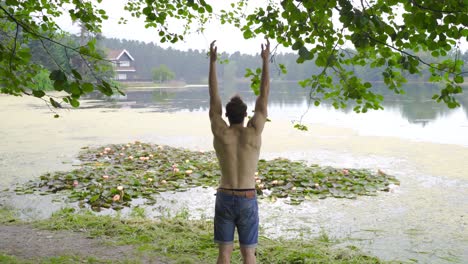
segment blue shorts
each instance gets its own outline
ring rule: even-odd
[[[258,229],[259,223],[257,197],[249,198],[238,196],[236,196],[218,191],[216,197],[214,225],[214,242],[220,244],[232,244],[234,240],[235,227],[237,227],[240,245],[242,247],[256,247],[258,242]]]

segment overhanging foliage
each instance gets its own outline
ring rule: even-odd
[[[249,7],[254,1],[236,0],[226,10],[216,10],[204,0],[129,0],[124,8],[134,16],[145,18],[146,27],[156,29],[161,42],[176,42],[184,39],[185,34],[198,30],[203,30],[204,26],[214,20],[231,24],[238,28],[246,39],[258,36],[264,36],[284,47],[291,47],[299,56],[297,62],[312,61],[323,70],[299,82],[301,86],[310,88],[310,97],[317,106],[324,99],[332,100],[335,107],[345,107],[349,100],[356,102],[355,112],[365,112],[369,109],[380,109],[383,96],[372,91],[372,83],[357,78],[352,66],[368,65],[382,70],[382,78],[387,87],[397,93],[403,93],[401,86],[408,74],[419,74],[425,66],[433,74],[427,81],[444,83],[440,90],[432,99],[446,104],[451,108],[459,106],[455,96],[463,91],[461,86],[465,75],[459,49],[462,42],[468,40],[468,3],[462,0],[389,0],[299,0],[267,1],[261,7],[253,8]],[[95,43],[92,39],[78,47],[72,47],[57,41],[60,30],[55,22],[59,16],[68,15],[73,21],[81,23],[91,33],[100,34],[102,21],[108,18],[105,10],[96,7],[92,1],[61,0],[47,1],[30,1],[7,0],[0,2],[0,18],[3,22],[0,28],[0,75],[5,77],[0,81],[1,93],[17,95],[26,94],[44,98],[45,92],[28,92],[33,76],[39,72],[41,67],[30,63],[30,52],[25,44],[32,40],[39,40],[46,46],[57,45],[80,56],[91,72],[97,71],[95,62],[104,59],[96,50]],[[69,95],[59,99],[74,106],[81,95],[96,89],[109,96],[114,92],[108,81],[99,77],[92,81],[83,81],[77,68],[68,69],[59,68],[50,75],[55,89],[66,91]],[[174,31],[169,24],[175,20],[181,21],[185,26],[182,31]],[[430,52],[432,58],[417,56],[419,51]],[[56,108],[61,104],[51,97],[49,102]],[[258,73],[251,70],[249,76],[255,81]],[[62,6],[70,7],[68,14],[64,14]],[[122,18],[121,23],[127,22]]]

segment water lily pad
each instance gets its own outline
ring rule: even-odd
[[[141,198],[146,199],[145,203],[151,204],[155,203],[154,195],[168,191],[185,191],[189,188],[197,186],[208,187],[214,187],[219,184],[220,172],[219,166],[214,152],[199,152],[178,148],[138,142],[136,143],[110,145],[95,148],[86,146],[79,155],[81,166],[77,169],[66,172],[46,173],[35,180],[16,187],[15,191],[19,194],[38,192],[39,194],[61,192],[67,195],[70,201],[80,201],[80,205],[91,207],[94,211],[103,208],[111,208],[118,210],[129,205],[132,199]],[[354,199],[359,195],[376,195],[378,191],[389,191],[388,184],[399,184],[397,179],[380,171],[375,172],[363,169],[344,169],[329,167],[321,167],[315,164],[309,165],[302,161],[293,161],[281,158],[272,160],[260,160],[258,164],[258,183],[256,187],[259,197],[263,197],[263,190],[269,189],[269,200],[273,202],[280,198],[288,198],[288,204],[301,204],[304,200],[323,199],[330,197]],[[120,199],[113,201],[114,195],[119,195]]]

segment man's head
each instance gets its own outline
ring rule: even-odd
[[[234,95],[227,104],[226,107],[226,115],[228,118],[230,125],[237,124],[242,124],[244,121],[244,119],[247,115],[247,107],[246,105],[238,95]]]

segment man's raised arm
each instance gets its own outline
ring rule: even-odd
[[[263,44],[261,45],[262,69],[261,83],[260,90],[260,94],[256,100],[255,111],[256,115],[258,113],[264,115],[265,118],[267,115],[267,106],[270,86],[269,77],[269,66],[270,44],[268,38],[265,47]]]
[[[209,78],[209,88],[210,102],[210,106],[209,113],[210,119],[217,115],[221,117],[222,113],[222,108],[221,99],[219,94],[217,80],[216,71],[217,49],[214,45],[215,41],[210,44],[210,55]]]

